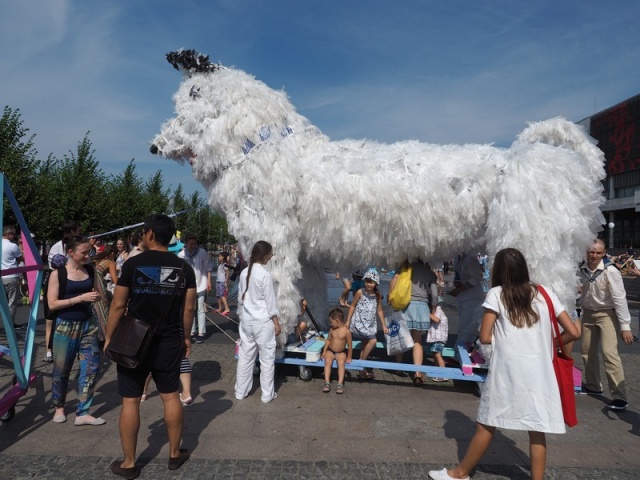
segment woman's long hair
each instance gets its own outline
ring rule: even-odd
[[[257,262],[262,263],[265,258],[272,252],[273,248],[268,242],[260,240],[255,243],[251,251],[246,282],[245,290],[242,296],[243,301],[247,292],[250,278],[252,270],[253,264]]]
[[[117,239],[116,245],[117,247],[117,242],[122,242],[124,249],[122,253],[128,253],[130,250],[129,245],[128,238],[125,237],[121,237]]]
[[[532,307],[532,303],[537,293],[536,287],[531,284],[526,260],[521,252],[513,248],[507,248],[498,252],[495,258],[492,273],[492,287],[502,286],[501,300],[505,306],[507,315],[511,323],[517,328],[530,327],[539,321],[539,317]]]
[[[96,253],[96,254],[93,259],[94,263],[98,264],[103,260],[111,257],[111,255],[117,256],[118,252],[117,248],[115,245],[111,244],[106,246],[102,252]]]

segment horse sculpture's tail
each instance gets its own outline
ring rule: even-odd
[[[583,128],[562,118],[556,118],[532,124],[520,134],[509,150],[509,160],[497,183],[496,193],[490,207],[487,231],[487,245],[491,257],[502,248],[515,247],[522,251],[530,265],[532,281],[549,286],[559,297],[569,312],[575,308],[577,265],[604,222],[600,207],[603,201],[601,180],[605,177],[603,153],[596,147],[595,141],[584,132]]]
[[[538,142],[559,147],[565,147],[576,152],[587,162],[593,178],[600,182],[605,178],[604,163],[604,154],[596,145],[596,140],[587,135],[583,127],[567,120],[561,117],[558,117],[541,122],[531,123],[526,129],[522,131],[518,137],[518,141],[529,143],[534,143]]]

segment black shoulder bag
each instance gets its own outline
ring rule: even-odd
[[[129,368],[136,368],[143,363],[155,333],[163,324],[174,301],[176,294],[179,289],[183,278],[184,264],[183,262],[179,276],[173,291],[171,299],[165,307],[161,316],[155,326],[141,320],[128,313],[122,318],[120,323],[114,332],[106,350],[106,354],[111,360],[124,367]]]

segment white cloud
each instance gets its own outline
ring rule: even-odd
[[[12,1],[4,2],[0,19],[0,44],[4,46],[3,51],[3,61],[12,68],[21,67],[25,62],[33,60],[38,55],[45,52],[64,38],[67,32],[69,13],[71,6],[71,0],[31,0],[29,1]]]

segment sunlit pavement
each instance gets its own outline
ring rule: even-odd
[[[322,393],[322,368],[312,368],[313,378],[308,383],[299,379],[297,367],[278,365],[276,372],[277,399],[267,405],[261,404],[259,390],[240,402],[234,399],[235,365],[233,339],[237,338],[237,326],[233,321],[212,313],[208,315],[221,329],[209,322],[206,343],[193,346],[192,406],[185,408],[184,447],[192,451],[192,458],[178,471],[167,471],[168,452],[160,398],[152,387],[147,401],[141,404],[142,417],[138,448],[141,479],[383,479],[426,478],[429,470],[453,465],[464,452],[473,433],[478,400],[473,382],[426,383],[420,388],[414,387],[409,377],[375,369],[375,381],[360,380],[353,374],[346,379],[344,395],[335,395],[335,376],[331,394]],[[39,375],[34,385],[16,405],[14,419],[0,426],[0,478],[94,479],[118,478],[107,469],[113,460],[122,457],[118,432],[120,398],[117,394],[115,366],[105,359],[91,413],[107,420],[107,425],[77,427],[73,424],[76,396],[74,380],[67,400],[69,419],[65,424],[53,424],[50,402],[51,364],[43,363],[44,320],[38,321],[33,370]],[[640,345],[620,346],[626,377],[630,404],[626,412],[613,413],[605,409],[607,397],[577,396],[579,425],[563,435],[548,435],[548,479],[640,479],[640,418],[639,411]],[[528,479],[528,438],[526,432],[499,431],[473,479]],[[0,358],[0,396],[7,392],[14,373],[10,358]],[[458,327],[455,308],[444,306],[450,320],[450,342]],[[638,305],[632,305],[634,335],[638,334]],[[18,323],[25,322],[28,308],[20,306]],[[582,367],[579,354],[574,354],[577,366]],[[17,336],[24,339],[24,329]],[[3,333],[0,342],[6,345]]]

